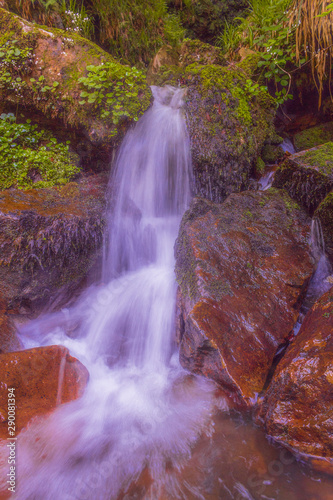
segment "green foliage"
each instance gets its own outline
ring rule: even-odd
[[[179,13],[182,24],[188,31],[188,35],[192,38],[197,38],[203,41],[211,43],[215,41],[217,34],[223,31],[225,23],[232,24],[233,19],[241,13],[247,6],[247,0],[167,0],[169,10]]]
[[[164,35],[167,42],[169,42],[172,46],[176,46],[181,43],[185,36],[185,30],[181,24],[179,16],[176,14],[168,14],[166,17],[164,27]]]
[[[64,184],[80,171],[73,162],[73,159],[69,151],[68,141],[66,145],[60,143],[49,133],[43,130],[38,130],[37,125],[32,125],[29,119],[25,124],[17,124],[14,114],[0,114],[0,188],[4,189],[14,186],[18,188],[23,188],[36,187],[41,188],[50,187],[59,184]],[[38,182],[33,182],[35,178]]]
[[[47,11],[55,9],[59,6],[59,0],[38,0],[38,3]]]
[[[82,1],[80,6],[75,0],[62,0],[61,9],[61,15],[66,31],[74,32],[79,34],[84,37],[91,39],[93,38],[94,30],[94,25],[91,18],[84,5]],[[58,0],[51,0],[56,1]]]
[[[266,92],[267,88],[256,83],[249,79],[246,79],[241,72],[233,72],[226,68],[216,65],[209,65],[205,66],[196,64],[193,64],[186,67],[186,73],[193,75],[198,75],[200,78],[203,95],[207,89],[214,88],[220,90],[222,99],[229,105],[231,98],[236,100],[236,105],[232,107],[234,113],[239,120],[246,125],[250,125],[252,121],[251,108],[256,98],[260,100],[266,96],[269,98]]]
[[[321,18],[321,17],[325,17],[329,15],[333,12],[333,2],[331,3],[327,6],[327,10],[323,12],[322,13],[317,15],[316,17]]]
[[[33,52],[32,49],[26,47],[22,48],[18,45],[17,40],[12,40],[0,45],[0,89],[3,88],[7,90],[16,92],[20,95],[23,88],[26,84],[22,77],[30,71],[30,67],[32,63]]]
[[[291,83],[291,70],[295,69],[296,48],[295,43],[295,27],[289,25],[287,12],[292,0],[249,0],[249,12],[246,18],[237,18],[240,24],[231,28],[227,26],[218,39],[220,45],[230,52],[239,44],[259,52],[261,56],[258,62],[258,68],[260,72],[260,77],[265,79],[268,87],[272,88],[277,106],[292,97],[289,93]],[[304,63],[306,59],[301,59],[300,64]]]
[[[152,57],[163,44],[177,45],[182,41],[184,34],[178,15],[168,13],[167,6],[165,0],[87,0],[88,6],[95,16],[95,24],[99,27],[96,31],[99,43],[116,57],[132,64],[148,65]]]
[[[242,40],[240,31],[238,25],[233,24],[226,21],[222,33],[217,37],[216,41],[216,45],[221,47],[225,54],[230,53],[238,47]]]
[[[45,78],[42,74],[37,81],[35,78],[30,78],[30,82],[32,83],[31,87],[35,93],[47,94],[51,93],[55,93],[59,85],[59,81],[54,81],[52,85],[53,86],[44,85]]]
[[[140,99],[138,99],[139,85],[145,83],[145,76],[139,69],[123,66],[116,62],[109,62],[97,66],[91,65],[87,67],[88,73],[87,77],[81,77],[79,81],[85,89],[80,95],[81,98],[80,105],[91,105],[93,110],[103,118],[110,118],[114,125],[118,124],[120,119],[127,118],[137,120],[142,111]]]

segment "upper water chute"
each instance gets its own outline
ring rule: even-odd
[[[169,234],[175,239],[173,218],[181,215],[188,206],[191,196],[192,175],[189,142],[183,110],[182,110],[184,90],[167,86],[163,88],[152,87],[154,98],[153,106],[140,120],[133,130],[128,133],[121,147],[115,167],[115,174],[112,180],[112,196],[113,208],[109,223],[109,236],[103,270],[103,281],[106,282],[124,272],[137,269],[143,265],[154,262],[162,256],[159,241],[164,247],[169,244],[163,240]]]

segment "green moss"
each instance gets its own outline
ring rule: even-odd
[[[162,65],[159,69],[158,73],[150,75],[148,83],[152,85],[162,86],[166,84],[173,86],[178,86],[182,80],[184,72],[183,68],[174,65],[168,66],[164,66]]]
[[[180,49],[180,55],[179,59],[181,66],[185,67],[191,64],[209,65],[214,64],[222,65],[226,65],[226,61],[220,48],[204,43],[199,40],[195,39],[196,40],[185,39]]]
[[[14,186],[21,188],[27,188],[34,187],[43,188],[66,183],[75,175],[80,171],[76,166],[77,157],[69,152],[68,145],[61,144],[49,133],[43,130],[38,130],[36,125],[31,125],[29,120],[24,124],[18,124],[13,114],[2,114],[0,117],[0,162],[1,166],[0,175],[0,190]]]
[[[333,176],[333,142],[328,142],[315,149],[308,151],[299,157],[301,162],[306,165],[309,165],[318,169],[324,174],[328,176]]]
[[[273,145],[279,145],[283,143],[283,138],[277,134],[275,130],[273,128],[272,132],[266,141]]]
[[[276,163],[282,158],[284,154],[281,148],[279,147],[274,146],[270,144],[266,144],[263,148],[261,154],[262,158],[266,165],[267,164],[272,164]]]
[[[252,123],[251,102],[258,96],[253,94],[249,85],[249,80],[239,71],[232,70],[229,66],[227,68],[215,65],[204,66],[196,64],[192,64],[187,67],[185,71],[188,76],[199,78],[201,85],[201,92],[204,97],[207,90],[213,89],[221,92],[221,96],[225,103],[229,106],[233,100],[236,105],[231,107],[238,119],[248,125]],[[258,95],[260,96],[265,92],[259,88]]]
[[[217,300],[221,300],[224,296],[234,296],[231,285],[228,281],[223,280],[214,278],[216,279],[212,279],[209,283],[205,285],[205,289],[208,294],[208,295],[213,297]]]
[[[262,176],[265,170],[265,164],[261,157],[258,157],[258,158],[255,165],[255,173],[257,177],[258,177]]]
[[[300,151],[312,148],[323,144],[333,140],[333,122],[329,122],[303,131],[295,135],[294,139],[294,143],[297,150]]]
[[[323,229],[330,233],[330,240],[333,240],[333,191],[326,196],[326,197],[319,206],[316,211],[314,216],[320,220],[322,225]]]
[[[261,54],[257,52],[251,52],[239,62],[237,63],[237,67],[241,69],[248,77],[251,77],[257,68],[259,60],[261,59]]]
[[[35,50],[34,57],[38,54],[39,60],[43,60],[42,65],[45,69],[43,76],[45,78],[44,87],[52,89],[55,82],[54,77],[56,69],[57,73],[57,92],[46,92],[26,79],[24,94],[11,97],[10,101],[18,104],[22,100],[24,104],[33,106],[48,116],[61,118],[64,122],[75,126],[79,125],[89,128],[92,122],[92,118],[101,122],[97,130],[104,128],[103,134],[108,133],[107,140],[122,131],[122,124],[132,119],[136,120],[149,106],[151,101],[151,93],[143,73],[117,62],[109,54],[92,42],[75,33],[68,33],[60,29],[37,26],[22,20],[15,15],[0,8],[0,46],[10,40],[16,40],[19,47],[30,47]],[[110,93],[113,82],[117,87],[117,92],[112,103],[101,101],[99,106],[82,106],[78,104],[80,93],[85,90],[84,84],[79,82],[80,78],[89,78],[87,67],[92,66],[98,68],[104,64],[108,69],[107,76],[110,81]],[[65,59],[74,62],[58,61],[54,62],[52,50],[53,40],[55,45],[69,56]],[[27,74],[32,73],[36,81],[41,76],[41,71],[34,60]],[[1,91],[4,99],[8,98],[9,86]],[[120,121],[109,119],[109,115],[118,115]],[[131,89],[127,84],[130,77]],[[45,44],[36,41],[46,40]]]

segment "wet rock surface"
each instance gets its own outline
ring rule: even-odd
[[[10,353],[0,354],[0,381],[2,388],[0,395],[0,438],[4,439],[8,438],[7,405],[8,392],[6,388],[14,388],[15,398],[17,406],[15,424],[15,436],[35,417],[46,414],[61,404],[77,399],[82,395],[89,377],[87,369],[76,359],[69,355],[68,349],[62,346],[47,346]]]
[[[302,206],[312,214],[319,205],[333,188],[333,143],[330,142],[321,146],[297,153],[287,158],[277,169],[273,183],[274,187],[285,189],[293,199],[302,204]]]
[[[272,121],[274,117],[274,112],[268,95],[263,92],[254,99],[247,95],[245,88],[246,76],[243,70],[212,65],[208,66],[191,65],[186,68],[184,80],[188,89],[185,107],[191,143],[191,149],[197,194],[216,202],[222,202],[229,194],[243,190],[248,186],[250,173],[265,141],[272,131]]]
[[[105,195],[108,178],[104,173],[86,178],[77,183],[70,183],[62,188],[24,191],[13,189],[0,192],[0,247],[1,251],[0,268],[0,292],[8,304],[9,309],[22,313],[32,313],[43,307],[56,292],[67,287],[76,288],[96,261],[102,243],[104,223]]]
[[[333,262],[333,192],[331,192],[322,202],[318,207],[313,216],[320,221],[322,229],[325,246],[325,250],[332,264]]]
[[[175,248],[177,281],[179,285],[177,305],[177,331],[180,348],[180,361],[185,368],[213,379],[223,386],[239,405],[251,406],[263,388],[277,348],[290,333],[296,320],[301,303],[300,299],[312,271],[312,263],[308,248],[309,230],[309,220],[285,192],[273,189],[265,192],[246,192],[231,195],[221,206],[202,199],[195,199],[191,207],[184,215]]]
[[[318,300],[306,316],[298,335],[287,351],[279,365],[266,394],[259,413],[259,419],[264,425],[266,430],[275,440],[291,449],[302,459],[309,461],[313,467],[321,471],[333,474],[333,335],[333,288]]]
[[[7,313],[7,304],[0,294],[0,353],[20,349],[21,345],[15,334],[15,329],[10,317]]]

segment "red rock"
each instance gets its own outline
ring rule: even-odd
[[[190,209],[184,216],[176,244],[176,273],[179,286],[177,309],[177,324],[181,363],[185,368],[213,379],[225,388],[238,404],[251,406],[263,388],[278,346],[290,333],[297,318],[300,305],[299,297],[312,271],[312,264],[308,248],[309,220],[284,191],[272,190],[264,192],[246,192],[231,195],[223,204],[219,205],[200,199],[195,200]]]
[[[333,474],[333,328],[333,288],[318,300],[306,316],[298,335],[288,349],[282,360],[278,365],[274,376],[262,403],[258,418],[264,425],[266,430],[270,436],[293,451],[301,458],[309,461],[314,468],[327,473]]]
[[[87,369],[76,359],[69,355],[68,349],[62,346],[48,346],[0,355],[0,438],[8,438],[7,406],[8,388],[15,388],[16,418],[16,435],[26,426],[32,418],[48,413],[59,405],[79,398],[83,394],[89,375]]]

